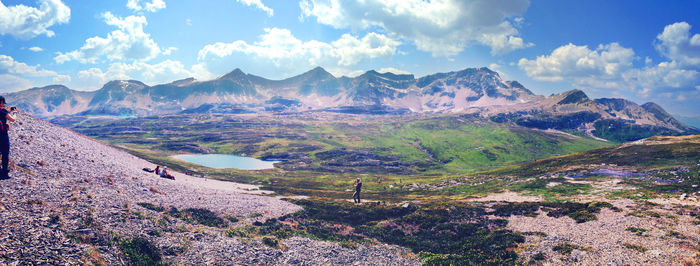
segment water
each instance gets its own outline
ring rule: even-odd
[[[245,170],[261,170],[274,168],[273,164],[280,161],[265,161],[253,158],[222,154],[186,154],[184,155],[178,155],[172,156],[176,159],[212,168],[222,169],[225,168],[233,168]]]
[[[130,119],[137,118],[137,116],[133,115],[90,115],[86,117],[92,119]]]

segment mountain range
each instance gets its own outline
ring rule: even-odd
[[[372,70],[354,78],[344,77],[337,78],[322,68],[318,67],[303,74],[282,80],[272,80],[246,73],[238,69],[212,80],[200,81],[190,78],[153,86],[134,80],[119,80],[107,82],[100,90],[86,92],[73,90],[61,85],[55,85],[12,93],[6,96],[8,102],[24,111],[45,118],[73,115],[98,115],[143,116],[182,113],[204,113],[313,112],[320,111],[361,114],[458,113],[478,114],[496,121],[511,121],[523,126],[546,129],[550,128],[574,130],[621,140],[628,140],[651,136],[644,132],[656,134],[690,134],[698,131],[681,123],[656,104],[648,103],[640,105],[625,99],[590,99],[583,91],[575,90],[549,96],[536,95],[516,81],[505,81],[495,72],[487,68],[469,68],[459,71],[434,74],[419,78],[409,74],[379,73]],[[629,136],[611,136],[619,133],[620,129],[642,134]]]

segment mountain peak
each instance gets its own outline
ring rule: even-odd
[[[328,73],[323,67],[319,66],[316,67],[309,71],[307,72],[315,72]]]
[[[130,87],[139,87],[143,88],[144,87],[148,87],[148,86],[140,81],[134,80],[112,80],[114,81],[110,81],[103,86],[103,88],[116,87],[118,86],[123,88]]]
[[[672,116],[665,111],[662,107],[655,103],[651,102],[644,103],[646,104],[641,105],[642,108],[651,113],[658,119],[664,121],[665,121],[672,117]]]
[[[319,66],[317,66],[311,70],[304,73],[300,76],[310,76],[323,79],[331,77],[335,77],[330,73],[328,72],[323,68]]]
[[[582,103],[590,100],[586,94],[583,91],[576,89],[562,93],[562,95],[566,95],[562,100],[557,103],[561,105],[565,104],[569,104]]]
[[[247,75],[239,68],[237,68],[232,71],[224,75],[217,79],[238,79]]]
[[[492,70],[487,67],[482,67],[478,69],[479,71],[484,72],[491,74],[499,75],[498,74],[498,73]]]
[[[69,88],[63,85],[47,85],[49,86],[40,87],[36,87],[29,89],[30,91],[49,90],[60,90],[58,91],[70,90]]]

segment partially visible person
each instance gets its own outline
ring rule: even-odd
[[[175,177],[173,175],[169,174],[167,170],[167,166],[164,166],[162,170],[161,171],[160,176],[164,178],[173,179],[174,181]]]
[[[9,111],[6,108],[6,101],[4,97],[0,95],[0,153],[2,156],[1,164],[2,168],[0,171],[0,180],[9,179],[9,170],[8,166],[9,162],[9,153],[10,149],[9,136],[9,122],[14,122],[16,119],[15,115],[20,111],[15,107],[10,107]]]
[[[157,167],[155,169],[155,173],[156,175],[160,175],[160,167],[158,164]]]
[[[361,191],[362,183],[361,179],[358,177],[354,182],[355,192],[353,195],[353,199],[355,203],[360,203],[360,195]]]

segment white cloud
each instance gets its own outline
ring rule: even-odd
[[[675,62],[682,67],[700,67],[700,34],[695,34],[691,36],[690,32],[691,26],[685,22],[678,22],[665,27],[662,33],[657,36],[656,48],[662,55]]]
[[[208,71],[207,67],[205,63],[199,63],[197,64],[196,64],[191,67],[192,71],[192,75],[195,79],[200,80],[209,80],[215,78],[215,75]]]
[[[142,0],[128,0],[127,3],[126,7],[135,11],[142,11],[155,12],[166,7],[166,3],[162,0],[152,0],[150,3],[146,1],[142,6],[141,4]]]
[[[27,49],[34,52],[39,52],[43,51],[43,49],[39,47],[31,47]]]
[[[43,34],[48,37],[52,37],[56,34],[53,31],[48,29],[54,25],[67,23],[70,19],[70,9],[60,0],[39,0],[40,8],[26,6],[21,4],[7,7],[0,1],[0,34],[8,34],[20,39],[27,40]]]
[[[40,69],[40,66],[30,66],[25,63],[16,61],[10,56],[4,55],[0,55],[0,74],[11,74],[28,77],[48,77],[57,76],[58,74],[53,71]]]
[[[625,48],[616,43],[612,43],[605,45],[599,45],[596,50],[592,50],[585,46],[579,46],[570,44],[557,48],[549,55],[538,56],[535,60],[528,60],[524,58],[519,60],[518,66],[525,71],[528,76],[536,80],[547,81],[578,80],[594,78],[595,79],[613,79],[619,76],[623,72],[632,67],[635,54],[633,50],[629,48]]]
[[[82,63],[95,63],[104,56],[110,61],[122,60],[147,61],[154,58],[163,52],[153,39],[151,39],[150,34],[144,32],[143,27],[148,24],[145,16],[129,16],[125,18],[116,17],[109,12],[102,14],[106,24],[119,28],[109,33],[106,38],[98,37],[92,37],[86,40],[84,45],[80,49],[65,53],[60,53],[53,59],[58,63],[62,63],[73,60],[79,61]],[[164,51],[168,53],[169,49]]]
[[[325,65],[326,64],[346,66],[354,65],[366,59],[382,57],[389,57],[396,53],[397,47],[401,43],[381,34],[369,33],[360,39],[346,33],[339,39],[331,43],[327,43],[313,40],[305,42],[298,39],[287,29],[269,28],[260,37],[260,41],[250,44],[240,40],[232,43],[218,43],[207,45],[199,51],[198,60],[203,60],[211,56],[225,57],[235,53],[243,53],[269,59],[278,66],[282,64],[292,62],[305,64],[309,66]]]
[[[247,6],[253,6],[265,12],[266,12],[269,17],[272,17],[274,13],[274,10],[264,5],[261,1],[262,0],[235,0],[238,2],[246,5]]]
[[[190,77],[194,77],[199,79],[208,74],[205,69],[203,70],[200,65],[193,66],[191,71],[186,69],[180,61],[166,60],[156,64],[150,64],[142,62],[135,62],[131,64],[119,63],[111,63],[105,72],[99,68],[91,68],[84,70],[78,72],[76,84],[77,88],[83,90],[93,90],[112,80],[122,80],[135,79],[151,85],[167,83],[180,79]]]
[[[179,50],[175,47],[170,47],[168,48],[163,50],[162,53],[164,55],[171,55],[172,53],[173,52]]]
[[[33,87],[33,83],[27,80],[17,76],[8,74],[0,74],[0,92],[12,92],[27,89]]]
[[[625,48],[616,43],[601,45],[595,50],[591,50],[587,47],[570,44],[562,46],[556,49],[549,55],[538,56],[535,60],[520,59],[518,65],[531,78],[542,81],[570,81],[575,87],[593,89],[609,89],[611,93],[633,92],[642,97],[669,95],[667,98],[679,101],[686,99],[700,87],[700,34],[690,34],[691,26],[683,21],[666,26],[661,34],[656,37],[655,46],[659,53],[668,60],[654,65],[649,56],[643,59],[643,67],[634,67],[635,54],[632,49]]]
[[[443,0],[424,1],[420,0],[373,0],[357,1],[335,0],[301,0],[302,17],[316,17],[317,22],[337,28],[349,28],[356,30],[378,27],[385,31],[393,38],[405,39],[414,43],[419,50],[431,52],[435,56],[448,56],[458,54],[466,47],[475,43],[491,47],[491,54],[502,54],[513,50],[525,48],[533,45],[520,38],[516,26],[523,23],[522,16],[529,6],[529,0],[477,0],[473,1]]]
[[[339,65],[347,66],[354,65],[367,58],[374,58],[391,56],[396,53],[397,47],[401,43],[383,35],[371,32],[366,35],[361,39],[359,39],[349,34],[343,34],[341,38],[331,43],[332,47],[331,56],[340,58]]]
[[[633,84],[639,87],[646,88],[650,90],[678,89],[683,88],[692,88],[700,82],[700,73],[694,69],[687,69],[681,68],[676,62],[662,62],[655,66],[642,68],[643,69],[633,69],[623,74],[622,79],[626,82]]]
[[[32,66],[25,63],[16,61],[10,56],[4,55],[0,55],[0,85],[4,90],[11,91],[26,89],[35,86],[39,83],[45,84],[51,82],[55,84],[64,84],[71,81],[70,76],[58,74],[57,72],[43,69],[38,65]]]

